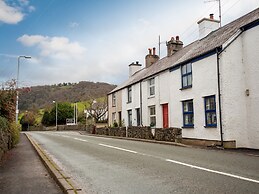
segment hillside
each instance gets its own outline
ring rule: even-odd
[[[97,83],[85,81],[82,81],[78,83],[64,83],[56,85],[35,86],[31,87],[29,92],[24,91],[24,90],[20,92],[19,104],[19,108],[21,111],[45,108],[51,105],[54,99],[58,102],[73,102],[84,101],[98,98],[106,96],[108,92],[115,88],[117,86],[106,83],[97,82]]]

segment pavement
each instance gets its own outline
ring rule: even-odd
[[[23,132],[20,137],[20,141],[16,147],[5,154],[0,164],[0,193],[13,194],[42,194],[46,193],[50,194],[59,194],[63,193],[60,187],[56,183],[50,175],[38,156],[31,144]]]

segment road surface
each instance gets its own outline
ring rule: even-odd
[[[240,153],[227,152],[219,150],[211,150],[181,147],[125,140],[82,135],[76,132],[29,132],[33,139],[40,144],[47,153],[49,153],[56,163],[65,171],[72,176],[85,192],[90,193],[119,193],[117,194],[138,193],[158,194],[167,193],[247,193],[259,193],[259,157],[251,156]]]

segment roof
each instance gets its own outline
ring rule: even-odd
[[[122,84],[113,89],[109,94],[122,89],[136,83],[141,81],[147,78],[155,75],[161,72],[169,69],[180,64],[182,64],[205,54],[220,47],[232,37],[238,30],[247,25],[259,19],[259,7],[253,11],[245,15],[222,27],[212,32],[202,39],[194,41],[194,42],[184,47],[171,56],[167,57],[167,56],[159,60],[148,68],[144,68],[137,72]]]

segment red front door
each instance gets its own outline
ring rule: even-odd
[[[163,109],[163,128],[168,128],[168,104],[164,104],[162,105]]]

